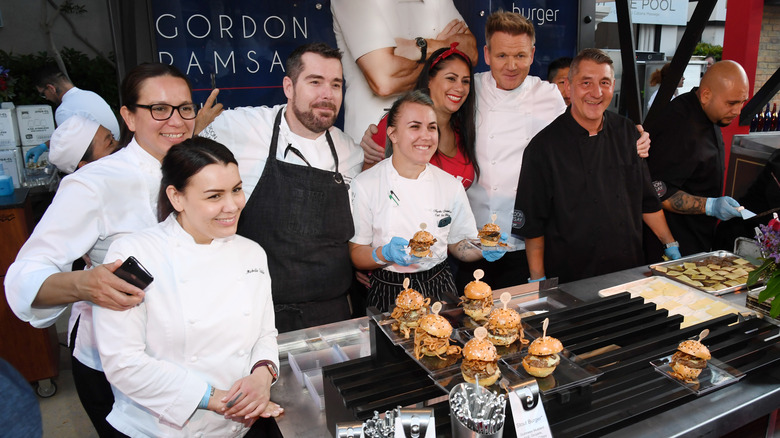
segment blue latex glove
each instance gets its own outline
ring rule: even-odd
[[[25,163],[29,163],[31,161],[37,163],[39,159],[42,154],[48,151],[48,148],[45,143],[39,145],[32,148],[26,153],[25,158]]]
[[[398,237],[393,237],[389,243],[382,246],[382,255],[386,261],[403,266],[407,266],[410,264],[407,260],[407,255],[404,248],[409,244],[408,240]]]
[[[483,258],[489,262],[493,262],[499,259],[504,256],[507,251],[501,249],[497,249],[483,249],[482,254]],[[505,243],[508,239],[508,233],[501,233],[501,243]],[[487,248],[493,248],[492,246]]]
[[[715,217],[724,221],[734,218],[741,217],[740,212],[736,209],[741,205],[734,199],[727,196],[716,198],[707,198],[705,210],[706,210],[706,215]]]
[[[664,250],[664,254],[671,260],[677,260],[681,258],[681,254],[679,248],[680,247],[669,247]]]
[[[539,282],[545,280],[546,280],[546,276],[544,276],[538,279],[530,279],[529,277],[529,283]]]

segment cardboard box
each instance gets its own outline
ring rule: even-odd
[[[17,120],[15,108],[6,109],[0,109],[0,148],[9,148],[19,146],[21,142]]]
[[[2,165],[4,173],[12,177],[15,188],[20,188],[22,183],[21,179],[22,171],[22,160],[20,152],[20,148],[16,147],[11,148],[0,148],[0,165]]]
[[[16,112],[21,142],[22,146],[38,145],[49,140],[55,129],[53,113],[51,106],[45,105],[24,105],[16,107]]]

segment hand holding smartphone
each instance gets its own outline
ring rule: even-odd
[[[133,255],[124,260],[126,261],[113,273],[125,281],[143,290],[153,281],[153,277]]]

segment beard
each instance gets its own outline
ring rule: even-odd
[[[316,133],[320,133],[325,131],[330,128],[334,124],[338,114],[338,109],[335,104],[328,102],[321,102],[311,106],[308,111],[302,111],[294,102],[292,106],[294,115],[309,131]],[[313,111],[318,108],[323,108],[330,109],[334,114],[330,117],[317,116]]]

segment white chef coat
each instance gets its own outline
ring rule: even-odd
[[[221,142],[232,151],[238,162],[239,170],[243,183],[243,190],[249,199],[263,172],[268,154],[277,112],[286,108],[286,104],[272,107],[242,107],[225,111],[198,135]],[[285,155],[288,144],[298,149],[313,167],[328,171],[335,171],[335,163],[324,133],[314,141],[294,134],[290,129],[283,114],[281,120],[277,151],[277,159],[288,163],[307,166],[292,150]],[[363,162],[363,149],[336,126],[329,129],[339,160],[338,169],[347,184],[361,171]]]
[[[70,117],[74,115],[80,115],[96,122],[108,129],[112,134],[114,138],[118,140],[120,136],[120,131],[119,124],[115,115],[106,101],[100,96],[94,92],[73,87],[64,94],[61,102],[55,112],[55,119],[58,126]]]
[[[396,272],[418,272],[426,270],[447,259],[447,245],[478,237],[476,226],[463,185],[451,175],[429,163],[416,180],[401,177],[392,164],[392,158],[387,158],[355,178],[351,187],[351,204],[356,233],[350,242],[377,247],[389,243],[394,236],[411,239],[424,222],[427,226],[426,231],[430,232],[437,240],[431,249],[433,258],[424,266],[414,265],[404,267],[393,263],[384,268]]]
[[[72,262],[85,254],[89,255],[94,266],[104,263],[105,254],[111,242],[123,234],[144,229],[157,223],[156,212],[161,175],[160,162],[145,151],[133,139],[128,146],[113,154],[87,165],[63,179],[51,204],[8,270],[5,279],[6,297],[10,307],[20,319],[40,328],[51,326],[66,309],[67,305],[33,308],[32,303],[44,281],[52,274],[70,271]],[[102,370],[94,340],[91,316],[91,307],[86,301],[73,304],[69,325],[69,333],[77,319],[81,318],[73,356],[85,365],[96,370]]]
[[[464,20],[451,0],[331,0],[331,9],[334,20],[334,30],[338,47],[343,53],[342,61],[344,73],[346,90],[344,102],[345,116],[345,132],[355,139],[361,139],[369,124],[377,124],[383,115],[391,106],[397,96],[379,97],[373,93],[355,60],[374,50],[390,47],[396,47],[395,38],[413,39],[417,37],[433,39],[454,19]],[[428,55],[433,52],[429,48]]]
[[[480,167],[480,175],[467,193],[477,225],[481,227],[492,221],[491,214],[497,214],[495,222],[503,231],[509,233],[511,229],[518,181],[524,152],[530,141],[535,135],[565,111],[566,107],[557,86],[534,76],[527,76],[521,85],[513,90],[502,90],[498,88],[490,71],[475,74],[477,103],[476,126],[476,157]],[[508,242],[520,251],[526,247],[523,240],[510,237]],[[534,188],[520,188],[524,190],[531,190]]]
[[[214,240],[209,244],[197,244],[171,214],[163,223],[115,241],[109,249],[108,257],[123,259],[134,255],[154,278],[141,304],[127,311],[114,311],[94,305],[94,322],[99,349],[105,372],[115,394],[114,406],[107,419],[116,429],[129,436],[168,437],[198,436],[209,437],[243,436],[247,430],[239,423],[204,409],[196,409],[209,384],[216,388],[227,390],[239,379],[248,375],[253,365],[260,360],[272,360],[278,367],[278,355],[270,279],[265,251],[257,244],[239,235]]]

